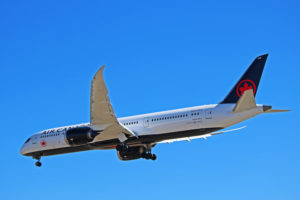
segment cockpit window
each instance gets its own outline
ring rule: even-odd
[[[24,142],[27,143],[29,142],[31,138],[29,138]]]

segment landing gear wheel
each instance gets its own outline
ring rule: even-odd
[[[116,150],[122,152],[126,152],[128,150],[128,146],[125,144],[119,144],[116,146]]]
[[[153,159],[153,161],[157,159],[157,158],[156,154],[152,154],[151,159],[152,161]]]
[[[150,159],[155,160],[156,159],[156,155],[155,154],[147,153],[143,153],[142,156],[142,158],[149,160]]]
[[[39,161],[38,161],[34,164],[38,167],[41,167],[42,163]]]
[[[147,160],[152,158],[152,154],[151,153],[147,153],[146,156],[146,158]]]
[[[144,153],[141,154],[141,157],[145,159],[146,159],[147,155],[148,154],[144,152]]]

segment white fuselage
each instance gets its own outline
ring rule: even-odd
[[[241,128],[220,131],[220,130],[246,120],[262,113],[286,112],[290,110],[284,110],[272,109],[272,106],[256,104],[255,96],[257,92],[262,73],[268,56],[267,53],[256,58],[226,96],[219,104],[198,106],[186,108],[119,118],[117,118],[112,107],[103,75],[104,67],[103,65],[95,74],[91,82],[90,105],[90,123],[76,125],[56,128],[42,131],[35,134],[26,140],[20,151],[21,155],[30,156],[37,160],[36,166],[41,167],[40,158],[45,156],[98,149],[115,149],[120,160],[125,161],[139,159],[156,160],[157,156],[150,151],[159,143],[168,143],[185,140],[190,141],[191,139],[204,138],[230,131],[240,130]]]
[[[216,104],[214,105],[206,105],[173,110],[126,117],[118,118],[119,123],[123,124],[127,128],[136,134],[140,138],[146,137],[157,138],[154,142],[164,139],[172,139],[186,137],[190,136],[188,131],[197,130],[207,130],[211,132],[228,127],[255,116],[263,112],[262,105],[257,105],[257,107],[243,112],[236,113],[232,112],[235,104]],[[20,151],[22,155],[34,156],[36,152],[43,155],[52,155],[85,150],[98,149],[111,149],[115,147],[117,138],[111,142],[103,141],[98,141],[95,143],[92,141],[84,145],[79,145],[75,148],[68,143],[66,139],[66,133],[70,128],[79,127],[86,127],[91,125],[88,123],[57,128],[42,131],[35,134],[29,138],[22,147]],[[131,142],[135,142],[134,138]],[[202,133],[195,133],[200,135]]]

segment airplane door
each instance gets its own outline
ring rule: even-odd
[[[144,117],[143,126],[145,127],[149,127],[149,118],[147,116],[145,119]]]
[[[205,111],[205,115],[206,119],[212,119],[212,109],[208,109]]]

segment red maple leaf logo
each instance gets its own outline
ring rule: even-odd
[[[241,96],[246,90],[253,89],[253,86],[249,86],[247,82],[245,82],[242,87],[239,88],[239,89],[241,93]]]
[[[238,85],[236,89],[236,92],[239,97],[246,91],[252,89],[254,94],[255,94],[256,90],[256,87],[253,81],[249,80],[242,80]]]
[[[47,144],[45,140],[44,139],[41,143],[40,142],[41,146],[45,147]]]

